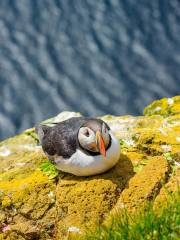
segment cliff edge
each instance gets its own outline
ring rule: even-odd
[[[101,223],[116,211],[126,208],[130,211],[134,211],[146,202],[154,199],[155,205],[161,204],[166,204],[168,195],[166,190],[173,192],[177,192],[180,179],[180,95],[172,98],[157,100],[145,108],[144,112],[144,116],[132,117],[134,116],[123,116],[119,117],[107,115],[100,118],[107,122],[118,138],[121,146],[121,156],[117,165],[106,173],[91,177],[76,177],[70,174],[58,172],[52,164],[47,159],[38,143],[37,137],[33,128],[25,131],[21,134],[1,142],[0,149],[0,239],[62,239],[71,234],[82,234],[85,228],[92,228]],[[61,121],[73,116],[78,116],[78,113],[64,112],[53,118],[46,121],[49,125],[54,121]]]

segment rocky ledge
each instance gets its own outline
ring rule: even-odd
[[[159,100],[154,102],[145,108],[144,112],[144,116],[132,117],[134,116],[122,116],[120,117],[108,115],[101,118],[108,123],[118,138],[121,146],[121,156],[117,165],[109,171],[103,174],[91,177],[76,177],[72,175],[61,172],[57,172],[53,165],[49,163],[38,144],[38,140],[33,128],[27,130],[19,135],[1,142],[0,149],[0,239],[59,239],[76,234],[83,234],[85,228],[92,228],[105,220],[114,213],[118,209],[120,211],[125,208],[129,211],[134,211],[147,201],[154,199],[154,203],[164,205],[166,204],[169,192],[176,192],[178,188],[178,181],[180,181],[180,95],[172,98]],[[46,121],[47,125],[55,121],[61,121],[70,117],[80,115],[77,113],[67,112],[63,112],[56,117]]]

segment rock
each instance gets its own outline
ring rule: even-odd
[[[103,174],[97,176],[91,177],[75,177],[71,175],[67,175],[61,180],[57,186],[56,193],[56,200],[58,215],[58,224],[57,226],[59,239],[62,239],[62,234],[66,235],[67,229],[73,226],[78,227],[82,231],[84,227],[92,227],[99,223],[101,223],[108,214],[117,201],[121,192],[122,192],[131,177],[134,175],[132,163],[130,161],[125,155],[121,155],[121,161],[111,170]]]
[[[125,207],[130,211],[135,211],[147,201],[151,201],[155,197],[155,206],[166,204],[167,198],[166,188],[172,193],[178,190],[180,155],[180,96],[169,99],[164,99],[155,101],[144,109],[145,116],[134,117],[132,116],[125,116],[119,117],[107,115],[100,118],[108,123],[118,138],[121,146],[121,150],[122,154],[118,163],[114,168],[103,174],[90,177],[78,177],[62,172],[58,172],[48,160],[38,144],[38,139],[33,127],[19,135],[1,142],[0,149],[0,239],[62,239],[69,236],[76,238],[77,234],[82,234],[86,227],[92,229],[98,224],[102,222]],[[56,117],[45,121],[44,123],[50,125],[54,122],[61,121],[73,116],[80,116],[78,113],[65,112],[60,114]]]
[[[172,98],[164,98],[160,100],[157,100],[152,103],[145,108],[144,110],[144,114],[148,116],[157,115],[167,116],[180,114],[180,96],[176,96]]]
[[[73,112],[69,112],[66,111],[62,112],[56,116],[47,120],[43,121],[43,123],[49,126],[53,126],[53,123],[55,123],[67,120],[68,119],[74,117],[78,117],[83,116],[79,113]]]
[[[147,200],[149,200],[153,199],[153,197],[157,195],[162,185],[162,182],[165,182],[167,177],[170,172],[170,168],[168,163],[164,157],[163,157],[155,156],[157,157],[152,157],[148,162],[146,166],[132,178],[130,180],[128,184],[128,188],[124,189],[124,190],[120,196],[113,210],[113,211],[117,211],[118,208],[125,208],[129,210],[134,210]]]

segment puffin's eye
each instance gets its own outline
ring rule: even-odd
[[[90,134],[89,133],[88,129],[84,131],[86,132],[83,134],[87,137],[89,137]]]

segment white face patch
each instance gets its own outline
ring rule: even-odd
[[[99,149],[97,145],[96,134],[91,128],[87,127],[82,127],[79,129],[78,138],[79,142],[82,148],[83,148],[90,151],[99,153]],[[102,125],[101,134],[104,141],[105,149],[109,144],[110,139],[109,132],[109,131],[104,123]]]
[[[98,150],[96,144],[96,137],[94,131],[87,127],[82,127],[79,129],[78,138],[79,142],[81,146],[82,147],[87,150],[93,151],[94,152],[98,152]]]

